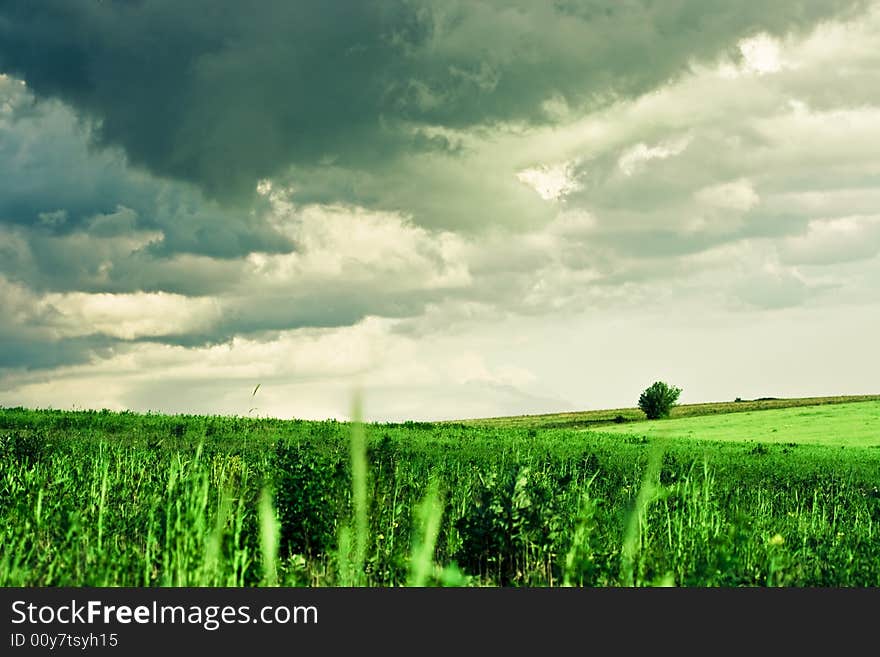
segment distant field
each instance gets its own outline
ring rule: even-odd
[[[483,426],[533,428],[586,428],[617,423],[624,421],[638,421],[646,419],[644,413],[636,407],[584,411],[552,414],[530,415],[456,420],[452,422]],[[672,408],[670,419],[787,408],[806,406],[820,406],[871,401],[880,402],[880,395],[861,395],[859,396],[838,396],[795,398],[765,398],[753,400],[691,404],[683,404]]]
[[[746,441],[770,443],[791,443],[839,446],[880,447],[880,402],[870,401],[828,406],[807,406],[724,414],[628,423],[601,427],[602,433],[657,438],[673,438],[718,441]]]
[[[0,586],[653,586],[880,586],[880,452],[877,435],[880,397],[764,401],[692,405],[676,409],[677,419],[636,423],[633,409],[509,419],[507,424],[416,422],[359,425],[264,418],[0,409]]]

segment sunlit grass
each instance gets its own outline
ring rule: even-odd
[[[834,446],[880,447],[880,400],[856,403],[790,408],[637,422],[601,427],[602,432],[654,438],[677,438],[698,440],[776,443],[805,443]]]
[[[510,416],[449,421],[455,423],[461,423],[478,426],[508,428],[540,428],[544,429],[605,427],[622,422],[632,422],[644,420],[646,415],[636,406],[619,408],[534,415]],[[698,417],[787,408],[824,406],[867,401],[880,402],[880,395],[860,395],[858,396],[835,396],[800,398],[765,398],[754,400],[683,404],[672,407],[670,418]]]

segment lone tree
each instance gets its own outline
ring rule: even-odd
[[[669,416],[671,408],[675,405],[681,392],[680,388],[670,386],[664,382],[657,381],[643,391],[639,397],[638,406],[646,415],[648,419],[656,419]]]

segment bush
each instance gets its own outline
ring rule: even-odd
[[[656,419],[669,416],[670,411],[677,401],[681,392],[681,389],[669,385],[664,382],[659,381],[654,383],[642,392],[639,398],[638,405],[641,410],[645,413],[648,419]]]
[[[471,575],[488,576],[501,586],[529,584],[524,578],[529,564],[537,561],[550,568],[559,566],[555,563],[568,528],[564,512],[562,492],[569,483],[567,477],[560,478],[543,471],[534,471],[527,466],[514,466],[488,472],[475,489],[465,515],[457,520],[455,524],[462,542],[455,556],[456,563]]]
[[[325,556],[335,548],[336,525],[349,479],[345,461],[345,452],[341,449],[333,449],[333,445],[310,445],[299,442],[278,441],[275,454],[276,480],[275,503],[281,525],[281,553],[318,558]]]
[[[41,430],[23,430],[0,435],[0,457],[22,465],[31,466],[45,459],[49,454],[51,447],[49,440],[45,432]]]

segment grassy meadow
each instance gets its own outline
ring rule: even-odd
[[[253,418],[0,408],[0,586],[640,586],[880,586],[880,397],[737,402],[676,407],[670,419],[642,423],[637,409],[464,422],[361,424]]]
[[[458,420],[454,422],[472,425],[519,428],[590,428],[624,422],[645,420],[645,414],[638,408],[622,408],[570,412],[536,415],[528,415]],[[858,396],[836,396],[797,398],[763,398],[755,400],[740,400],[729,402],[718,402],[675,405],[671,410],[670,419],[680,418],[788,408],[807,406],[824,406],[867,401],[880,402],[880,395],[862,395]]]
[[[663,421],[641,421],[605,427],[604,432],[625,435],[640,435],[650,438],[677,438],[695,440],[810,444],[834,446],[880,447],[880,401],[819,406],[803,406],[705,416],[683,416]]]

